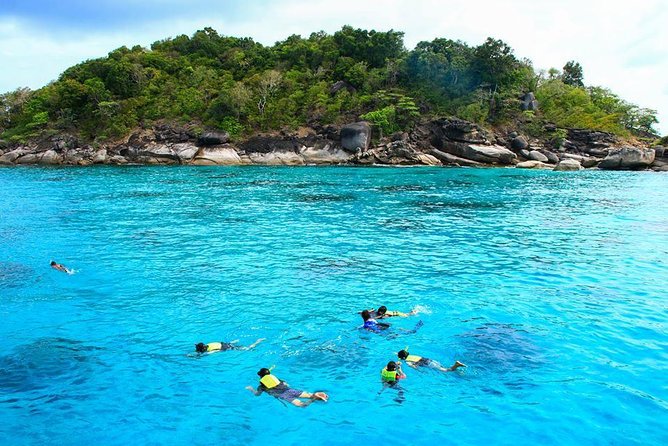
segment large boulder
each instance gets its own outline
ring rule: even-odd
[[[160,159],[162,158],[172,160],[177,160],[179,159],[176,153],[168,146],[164,144],[159,144],[153,143],[146,146],[138,148],[137,152],[138,156],[148,159],[154,158],[155,159]]]
[[[356,153],[360,151],[366,151],[369,147],[371,139],[371,126],[366,122],[358,122],[343,126],[340,131],[341,146],[345,150],[352,153]]]
[[[206,132],[199,136],[197,140],[198,146],[207,146],[218,145],[226,143],[229,141],[229,134],[225,132]]]
[[[547,156],[537,150],[533,150],[529,152],[529,159],[532,160],[538,161],[542,163],[547,163],[549,160]]]
[[[655,161],[655,151],[652,149],[647,149],[628,146],[621,147],[611,150],[606,158],[600,162],[598,167],[602,169],[613,170],[635,170],[648,168]]]
[[[28,153],[27,149],[19,148],[8,152],[1,156],[0,157],[0,164],[5,165],[11,165],[15,163],[18,158]]]
[[[239,145],[239,149],[247,154],[256,153],[287,152],[298,153],[301,146],[300,142],[296,138],[290,137],[269,136],[259,135],[250,138]]]
[[[611,133],[599,131],[583,129],[568,129],[567,134],[567,140],[564,141],[564,147],[568,150],[572,150],[586,153],[597,156],[606,156],[609,148],[619,143],[618,137]]]
[[[101,149],[97,151],[96,151],[92,158],[92,163],[97,164],[102,164],[106,162],[107,158],[107,150],[105,149]]]
[[[172,149],[179,161],[186,163],[191,161],[199,151],[199,148],[193,144],[189,143],[180,143],[172,145]]]
[[[536,160],[530,160],[522,162],[516,164],[515,168],[534,169],[543,169],[550,168],[552,167],[543,162]]]
[[[331,144],[323,141],[310,147],[305,146],[301,148],[299,153],[306,164],[339,164],[348,162],[351,157],[349,153],[337,148],[333,148]]]
[[[269,165],[305,165],[304,159],[298,154],[294,152],[284,152],[276,151],[278,152],[260,153],[249,153],[248,156],[254,164]]]
[[[526,149],[530,146],[529,145],[528,141],[522,136],[519,136],[519,135],[512,138],[510,144],[511,144],[511,148],[518,151]]]
[[[15,163],[18,164],[34,164],[38,163],[39,159],[41,158],[41,154],[39,153],[28,153],[16,159]]]
[[[555,166],[553,170],[558,171],[578,171],[583,169],[583,168],[579,161],[575,159],[563,159]]]
[[[40,164],[51,165],[57,165],[62,164],[63,156],[54,150],[49,150],[44,153],[39,161]]]
[[[556,164],[558,163],[560,159],[559,158],[556,154],[548,150],[544,149],[540,150],[540,154],[541,153],[546,157],[547,157],[549,163]]]
[[[443,164],[447,165],[462,166],[479,167],[484,165],[479,162],[464,158],[444,152],[440,150],[434,148],[429,151],[429,154],[438,160]]]
[[[577,161],[582,167],[586,168],[590,168],[598,165],[601,160],[593,157],[583,156],[584,155],[570,154],[566,153],[562,155],[563,159],[572,159]]]
[[[208,147],[199,149],[195,157],[191,163],[195,165],[235,165],[244,164],[237,151],[232,147]]]
[[[451,142],[444,145],[443,151],[454,155],[458,157],[464,158],[478,162],[488,164],[494,164],[509,165],[517,162],[517,157],[515,153],[504,147],[496,145],[483,145],[456,143]]]
[[[489,140],[484,130],[474,123],[456,118],[443,118],[431,122],[429,127],[432,137],[432,143],[437,149],[442,150],[441,146],[447,141],[475,144],[487,144]]]

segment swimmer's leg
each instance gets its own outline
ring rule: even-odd
[[[251,349],[255,347],[260,343],[266,339],[267,338],[259,338],[252,344],[247,347],[247,349]]]
[[[307,398],[311,400],[312,401],[316,400],[320,400],[325,402],[328,401],[328,396],[326,393],[318,391],[318,392],[313,393],[303,392],[300,394],[299,398]]]
[[[465,367],[467,366],[459,361],[455,361],[455,363],[449,368],[444,370],[447,371],[454,371],[460,367]]]
[[[304,402],[298,399],[295,399],[291,401],[291,405],[292,404],[298,407],[306,407],[312,403],[314,401],[312,400],[308,400]]]

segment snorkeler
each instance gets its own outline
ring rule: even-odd
[[[59,271],[64,272],[68,274],[73,274],[74,272],[73,270],[69,269],[63,265],[56,262],[52,260],[50,263],[50,266],[55,269]]]
[[[384,330],[390,328],[390,324],[376,321],[375,319],[371,317],[369,310],[363,310],[361,313],[364,323],[361,328],[376,333],[380,333]],[[424,324],[422,320],[421,320],[416,323],[414,328],[410,330],[399,328],[403,333],[395,333],[387,336],[388,339],[397,337],[403,334],[409,334],[416,333]]]
[[[390,324],[377,322],[374,318],[371,317],[369,310],[363,310],[361,313],[364,323],[362,327],[363,329],[377,333],[379,333],[384,330],[390,327]]]
[[[375,318],[380,319],[391,317],[406,317],[418,314],[418,310],[415,308],[408,313],[405,313],[397,311],[388,311],[387,307],[383,305],[377,308],[379,309],[373,309],[369,310],[370,314]]]
[[[298,407],[306,407],[316,400],[327,402],[329,397],[326,393],[322,392],[309,393],[301,390],[290,388],[288,384],[271,374],[271,369],[263,368],[256,373],[260,378],[260,383],[256,390],[250,386],[245,387],[257,396],[261,395],[262,392],[265,392],[280,400],[286,401]],[[303,402],[301,399],[307,399]]]
[[[394,385],[401,379],[405,379],[406,377],[401,368],[401,363],[399,362],[390,361],[385,368],[381,369],[381,379],[383,383],[390,385]]]
[[[197,353],[211,353],[220,351],[235,350],[248,350],[252,349],[266,338],[260,338],[252,344],[248,346],[241,346],[235,345],[239,340],[235,340],[228,343],[224,342],[216,342],[205,344],[201,342],[195,345]]]
[[[414,368],[421,367],[427,367],[436,369],[443,372],[451,372],[455,370],[460,367],[466,367],[466,365],[457,360],[451,367],[447,368],[443,367],[441,364],[434,360],[427,358],[409,354],[408,351],[408,347],[405,348],[397,353],[398,357],[406,362],[410,366]]]
[[[389,387],[395,389],[397,392],[396,402],[401,403],[405,400],[403,389],[399,384],[399,380],[407,378],[401,369],[401,363],[399,362],[390,361],[381,371],[381,379],[383,386],[379,394]]]

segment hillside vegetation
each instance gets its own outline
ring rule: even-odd
[[[490,38],[478,46],[443,38],[420,43],[411,51],[405,50],[402,32],[391,30],[387,32],[367,31],[346,26],[332,35],[320,31],[305,38],[294,35],[268,48],[250,39],[222,36],[210,28],[154,43],[150,49],[120,47],[106,57],[87,61],[67,69],[57,80],[36,91],[21,89],[0,95],[0,138],[14,143],[65,132],[94,143],[123,137],[137,127],[165,120],[222,130],[237,138],[261,131],[292,129],[307,125],[344,123],[363,118],[373,123],[381,135],[411,127],[421,116],[452,115],[487,126],[510,125],[539,137],[545,124],[606,131],[625,137],[655,135],[656,112],[630,104],[605,88],[584,85],[581,64],[570,60],[560,71],[537,72],[529,60],[518,58],[506,43]],[[539,104],[538,111],[521,111],[520,97],[533,91]]]

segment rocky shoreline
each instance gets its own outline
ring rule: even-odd
[[[623,142],[613,134],[589,130],[569,129],[556,149],[549,148],[548,142],[530,138],[513,131],[505,133],[487,131],[473,123],[454,118],[442,118],[423,122],[408,133],[397,133],[373,145],[369,123],[359,122],[337,127],[333,126],[304,128],[296,132],[254,136],[248,139],[232,143],[226,133],[216,132],[198,133],[189,128],[163,124],[146,129],[138,129],[125,140],[96,147],[80,143],[75,137],[62,135],[31,144],[10,146],[0,143],[0,165],[85,165],[104,164],[120,165],[131,164],[162,165],[178,164],[191,165],[374,165],[491,166],[562,170],[568,171],[595,168],[611,170],[643,170],[668,171],[668,151],[662,146],[650,147]]]

